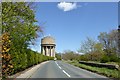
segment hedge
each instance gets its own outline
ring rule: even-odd
[[[21,71],[18,69],[22,69],[22,70],[32,66],[40,63],[44,61],[51,60],[53,60],[53,58],[48,56],[43,55],[39,53],[29,50],[28,52],[30,53],[21,53],[21,55],[18,55],[18,57],[20,60],[20,61],[19,65],[21,65],[20,67],[17,65],[15,65],[13,66],[18,68],[14,69],[14,73],[15,72]],[[18,62],[14,62],[17,64],[18,64]],[[22,59],[20,59],[20,58],[21,58]]]
[[[25,50],[22,50],[14,51],[14,53],[11,49],[9,53],[11,57],[11,59],[7,65],[11,64],[12,66],[12,68],[7,67],[6,69],[5,67],[5,70],[10,69],[6,72],[3,72],[2,78],[3,77],[4,78],[7,76],[5,75],[6,73],[8,77],[9,76],[21,71],[22,71],[30,67],[40,63],[44,61],[51,60],[55,59],[52,57],[46,56],[39,53],[31,50],[29,49]],[[10,74],[7,74],[8,73]]]

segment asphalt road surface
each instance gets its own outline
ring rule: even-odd
[[[67,63],[65,63],[61,61],[50,61],[40,66],[36,71],[37,72],[34,72],[32,76],[29,78],[107,78],[104,76],[102,76],[92,72],[79,68],[74,66]]]

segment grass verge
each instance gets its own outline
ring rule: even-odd
[[[88,70],[102,75],[106,76],[110,78],[120,78],[120,77],[119,73],[120,75],[120,71],[115,69],[102,68],[90,66],[83,64],[81,64],[77,61],[64,61],[75,66]]]

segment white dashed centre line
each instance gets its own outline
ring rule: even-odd
[[[66,71],[62,70],[68,77],[71,77]]]
[[[61,69],[63,69],[59,66],[57,66]]]
[[[60,67],[56,61],[55,62],[60,69],[62,69],[63,73],[64,73],[69,77],[71,77],[67,72]]]

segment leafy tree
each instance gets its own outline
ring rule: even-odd
[[[26,64],[28,60],[26,59],[29,54],[30,56],[30,52],[28,55],[27,50],[28,46],[37,38],[39,32],[41,33],[42,31],[40,26],[36,25],[37,20],[35,20],[35,11],[31,8],[32,4],[31,3],[19,2],[2,2],[2,15],[1,13],[2,17],[2,34],[3,34],[7,33],[8,37],[8,41],[10,41],[10,46],[7,50],[7,51],[8,52],[4,51],[3,55],[8,53],[11,58],[9,62],[9,63],[5,64],[6,60],[7,61],[4,57],[3,60],[4,61],[2,66],[4,67],[4,65],[9,66],[10,61],[11,63],[12,61],[12,65],[14,69],[12,71],[14,72],[10,72],[9,69],[3,68],[3,75],[6,74],[10,73],[14,73],[20,70],[21,69],[25,69],[27,66],[27,64]],[[5,44],[8,45],[8,43],[4,43],[2,47],[3,48]],[[34,61],[36,60],[34,59],[33,59]]]
[[[103,53],[103,45],[101,43],[97,43],[92,47],[94,47],[94,51],[96,51],[102,53]]]
[[[103,51],[103,47],[101,43],[97,43],[96,41],[91,38],[87,37],[86,41],[84,41],[81,45],[81,49],[77,51],[80,51],[78,52],[89,53],[87,54],[81,55],[80,60],[82,60],[89,61],[87,60],[92,61],[99,61],[101,59]]]
[[[94,61],[100,61],[101,59],[104,55],[105,54],[103,50],[103,45],[100,43],[96,43],[94,46],[94,51],[90,53],[91,57],[91,60]]]
[[[12,44],[13,42],[12,46],[14,46],[18,48],[18,49],[25,48],[27,47],[30,42],[30,41],[34,40],[37,36],[37,31],[42,31],[40,27],[34,23],[38,21],[35,20],[34,10],[29,7],[32,6],[28,4],[30,3],[18,2],[20,3],[16,2],[3,2],[2,5],[2,30],[3,28],[2,33],[7,32],[9,32],[11,39]]]
[[[80,56],[80,60],[90,61],[90,60],[94,61],[107,62],[111,61],[116,62],[120,61],[119,60],[118,55],[117,57],[117,53],[119,53],[119,49],[118,44],[119,41],[118,40],[119,33],[118,32],[120,31],[114,30],[110,31],[109,33],[105,32],[101,32],[99,36],[98,35],[99,42],[97,42],[89,38],[81,44],[81,49],[77,51],[85,53],[89,53],[90,54],[85,54]]]
[[[35,39],[39,36],[38,34],[42,32],[41,27],[37,25],[36,24],[35,16],[34,12],[35,12],[31,7],[31,3],[19,2],[3,2],[2,5],[2,35],[0,37],[0,44],[2,47],[0,46],[0,49],[2,49],[2,56],[1,54],[2,60],[2,78],[6,78],[10,75],[14,74],[25,69],[29,67],[37,64],[44,61],[49,60],[51,60],[54,59],[48,56],[45,56],[38,53],[29,49],[28,50],[29,45],[33,43]]]

